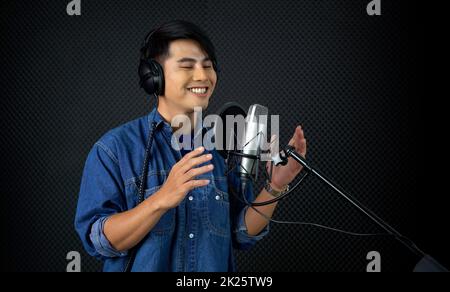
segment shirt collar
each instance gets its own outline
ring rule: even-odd
[[[169,129],[172,133],[172,128],[170,124],[166,121],[164,119],[159,112],[156,107],[149,113],[148,118],[148,125],[150,130],[153,120],[156,124],[156,129],[164,128]],[[197,131],[194,136],[194,140],[199,134],[203,135],[209,128],[206,127],[202,125],[202,129]]]
[[[155,122],[156,124],[156,129],[160,129],[162,127],[170,127],[170,124],[164,120],[160,113],[158,112],[156,106],[148,115],[148,122],[149,130],[152,126],[152,123]]]

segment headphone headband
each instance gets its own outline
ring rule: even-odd
[[[154,29],[147,33],[146,38],[145,36],[144,41],[141,48],[141,58],[145,58],[145,54],[147,49],[149,46],[149,42],[153,35],[157,32],[162,28],[164,24],[161,25],[155,29]]]

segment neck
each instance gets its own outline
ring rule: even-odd
[[[172,130],[175,132],[182,127],[179,125],[172,125],[173,119],[178,115],[183,115],[189,117],[191,127],[184,129],[189,132],[182,134],[189,134],[195,127],[198,121],[198,112],[194,112],[194,109],[190,110],[182,109],[178,107],[172,105],[168,105],[160,96],[160,98],[157,109],[159,113],[167,123],[171,124]]]

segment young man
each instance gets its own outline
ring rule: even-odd
[[[192,151],[178,151],[171,148],[171,138],[176,129],[171,127],[171,122],[176,115],[187,115],[195,126],[194,106],[206,109],[217,82],[216,59],[213,45],[201,29],[191,23],[183,21],[173,21],[164,24],[154,31],[142,53],[144,58],[155,60],[162,66],[165,86],[158,96],[158,106],[148,115],[120,126],[106,133],[93,147],[88,156],[82,178],[75,222],[75,227],[88,253],[104,261],[104,271],[123,271],[133,249],[136,254],[131,271],[233,271],[234,267],[232,248],[249,249],[268,232],[268,221],[254,210],[243,206],[232,206],[230,211],[229,186],[239,191],[241,180],[235,172],[225,176],[226,169],[224,160],[217,152],[198,148]],[[296,162],[289,160],[288,165],[274,168],[271,184],[262,190],[256,198],[257,202],[273,199],[273,195],[285,188],[302,169]],[[138,204],[138,191],[146,144],[153,121],[155,125],[146,181],[146,188],[143,202]],[[306,141],[301,128],[297,127],[289,144],[295,147],[298,153],[304,156],[306,152]],[[270,217],[277,205],[273,204],[256,208],[261,212]],[[251,188],[243,194],[250,200],[255,199]]]

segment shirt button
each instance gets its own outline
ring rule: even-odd
[[[218,195],[216,195],[215,198],[216,200],[220,200],[220,196]]]
[[[190,239],[194,238],[194,234],[192,233],[190,233],[189,236],[189,238],[192,238]]]
[[[188,198],[191,202],[193,200],[193,196],[189,196]]]

